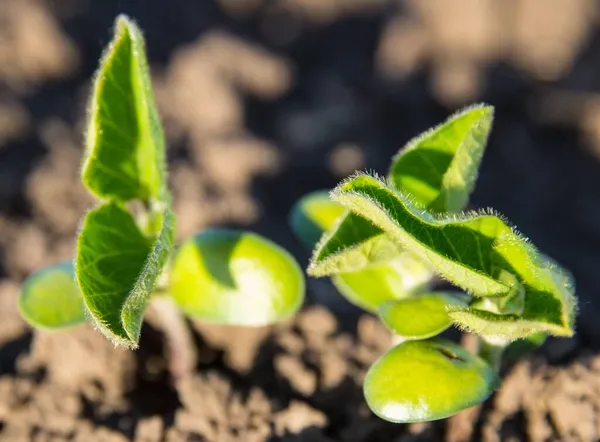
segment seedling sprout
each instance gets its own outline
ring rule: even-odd
[[[442,124],[410,141],[393,159],[387,177],[358,173],[346,179],[330,192],[320,191],[305,196],[294,206],[290,224],[301,239],[315,248],[307,272],[314,277],[330,277],[341,294],[352,303],[375,314],[395,335],[396,344],[370,368],[364,383],[365,400],[376,415],[393,422],[429,421],[447,417],[487,399],[500,384],[499,371],[502,354],[507,350],[513,355],[524,348],[540,345],[548,335],[567,337],[573,336],[576,304],[572,279],[559,265],[541,253],[522,235],[494,210],[465,211],[477,177],[478,170],[492,125],[493,107],[478,104],[457,113]],[[458,345],[437,336],[452,325],[479,336],[480,347],[477,355],[471,354]],[[451,283],[456,289],[440,291],[434,287],[441,279]]]

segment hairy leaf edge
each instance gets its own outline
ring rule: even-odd
[[[576,312],[576,302],[572,289],[574,285],[564,270],[558,268],[553,261],[541,257],[535,246],[502,216],[494,210],[488,209],[481,211],[469,211],[460,213],[442,214],[433,214],[429,212],[404,193],[390,186],[381,178],[363,173],[358,173],[349,177],[337,186],[331,193],[331,198],[350,209],[357,209],[352,197],[356,197],[366,201],[384,215],[376,225],[384,231],[390,231],[385,225],[389,223],[395,230],[397,228],[393,219],[386,209],[370,198],[352,190],[344,189],[350,185],[352,181],[362,177],[372,179],[377,184],[383,186],[398,197],[400,201],[412,215],[429,224],[442,224],[446,222],[455,222],[466,221],[479,216],[493,216],[497,217],[508,226],[512,234],[526,246],[532,265],[550,274],[554,281],[563,300],[562,319],[563,324],[571,326]],[[469,267],[464,266],[474,273],[494,283],[499,288],[505,287],[497,296],[505,296],[511,288]],[[410,243],[418,243],[418,247],[429,248],[406,234],[404,239],[407,250],[414,250]],[[439,275],[460,286],[470,294],[477,295],[460,284],[460,281],[453,281],[446,275]],[[451,259],[438,255],[445,261],[453,263]]]
[[[100,110],[96,102],[96,96],[104,87],[107,77],[103,74],[106,67],[112,63],[117,53],[114,49],[129,35],[134,46],[133,50],[142,57],[146,63],[145,45],[142,33],[134,21],[122,13],[116,21],[113,39],[105,49],[100,59],[99,66],[95,73],[95,77],[92,82],[92,94],[89,101],[87,110],[88,118],[88,123],[84,139],[85,143],[84,156],[80,171],[82,181],[87,189],[95,196],[100,199],[114,199],[112,195],[99,191],[94,185],[89,182],[89,175],[88,171],[95,158],[94,154],[99,125],[98,121]],[[164,160],[164,138],[161,141],[163,145],[157,152],[157,160],[159,171],[163,178],[160,194],[156,196],[161,200],[166,201],[170,198],[166,186],[166,170]],[[159,130],[159,137],[164,137],[158,117],[152,110],[154,103],[148,103],[142,93],[143,106],[147,113],[148,120],[154,130]],[[143,82],[151,88],[151,83],[144,66],[137,65]],[[140,61],[138,56],[135,61]]]
[[[127,335],[128,340],[114,333],[101,321],[100,321],[92,314],[82,290],[79,278],[79,273],[77,265],[77,257],[74,258],[73,263],[75,274],[77,284],[82,295],[83,303],[85,307],[87,320],[116,346],[122,346],[135,351],[139,345],[135,336],[130,335],[132,331],[127,328],[123,321],[123,312],[132,308],[128,306],[128,302],[133,291],[137,288],[141,277],[148,272],[148,268],[160,239],[161,231],[156,237],[151,247],[151,251],[143,265],[139,275],[128,295],[121,306],[120,318],[122,327]],[[88,213],[100,206],[97,206],[87,211],[80,222],[77,235],[78,239],[77,244],[77,248],[79,248],[79,239],[86,223]],[[163,270],[168,264],[168,259],[174,247],[173,235],[174,231],[174,225],[170,232],[171,238],[171,247],[168,253],[167,258],[163,266]],[[170,209],[165,209],[164,218],[174,220],[174,215]],[[162,275],[159,273],[154,281],[155,285],[157,280]]]
[[[488,119],[493,119],[494,115],[494,107],[485,103],[476,103],[461,110],[453,114],[444,121],[414,137],[401,149],[393,156],[387,175],[387,179],[392,187],[397,189],[394,183],[393,175],[393,171],[396,161],[407,152],[414,150],[422,141],[443,129],[447,125],[463,117],[469,113],[477,110],[488,111],[485,115]],[[484,122],[480,119],[477,124],[477,126],[471,127],[468,133],[472,133],[476,129]],[[444,175],[450,170],[455,163],[456,154],[455,155]],[[456,152],[464,146],[464,138]],[[473,184],[476,180],[477,176],[473,176]]]

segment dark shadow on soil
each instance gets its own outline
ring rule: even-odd
[[[33,335],[30,331],[3,344],[0,348],[0,375],[14,375],[18,372],[16,367],[17,361],[20,356],[29,352],[32,343]]]
[[[139,349],[136,353],[137,364],[135,389],[127,396],[134,409],[138,411],[142,416],[163,415],[171,424],[176,409],[181,406],[177,397],[177,393],[170,380],[169,374],[162,362],[165,354],[163,334],[144,322],[142,329]]]

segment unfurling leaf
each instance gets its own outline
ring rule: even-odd
[[[85,308],[79,288],[78,288],[72,263],[67,262],[43,269],[32,275],[24,282],[18,303],[19,310],[24,319],[32,326],[50,330],[67,328],[84,323],[86,319]]]
[[[370,369],[366,377],[363,388],[368,405],[379,417],[392,422],[404,423],[436,420],[447,417],[487,399],[499,384],[499,380],[493,369],[480,358],[472,355],[460,346],[451,342],[439,339],[420,341],[407,341],[391,349],[378,360]]]
[[[163,212],[160,232],[154,237],[147,237],[142,233],[129,212],[118,203],[112,202],[101,205],[89,212],[85,219],[78,240],[77,248],[76,273],[86,306],[99,329],[114,342],[133,348],[137,347],[144,311],[173,246],[173,217],[169,209]]]
[[[311,276],[325,276],[347,272],[354,272],[378,264],[386,263],[399,256],[402,252],[401,247],[380,229],[367,220],[351,213],[347,213],[332,228],[325,233],[316,248],[307,271]]]
[[[325,191],[319,191],[307,195],[300,199],[293,208],[291,219],[291,225],[294,231],[304,242],[313,247],[318,243],[322,244],[317,249],[320,256],[313,256],[313,260],[323,260],[328,259],[328,275],[336,273],[355,272],[361,269],[386,262],[397,257],[401,252],[396,243],[392,241],[379,229],[361,218],[349,213],[339,204],[333,201]]]
[[[303,301],[305,284],[301,269],[293,257],[284,249],[256,234],[224,229],[212,229],[204,232],[184,242],[177,253],[171,269],[171,293],[177,303],[187,315],[210,322],[222,324],[256,326],[269,324],[287,318],[298,310]]]
[[[163,134],[153,96],[146,58],[144,40],[139,28],[126,17],[120,16],[117,20],[114,39],[103,56],[94,84],[93,94],[89,108],[89,122],[86,137],[86,153],[82,173],[82,180],[89,190],[100,198],[127,201],[132,199],[149,200],[164,200],[166,191],[164,158],[165,150]]]
[[[405,299],[389,301],[382,304],[379,310],[379,317],[386,326],[397,335],[406,340],[425,339],[438,335],[452,325],[452,320],[447,312],[448,306],[459,306],[463,307],[467,305],[465,297],[449,292],[434,292],[415,295]]]
[[[304,197],[296,204],[292,214],[292,227],[297,235],[314,245],[316,236],[322,237],[313,256],[313,261],[321,261],[320,266],[309,266],[308,272],[313,275],[332,275],[332,281],[341,294],[352,303],[376,314],[382,302],[408,296],[411,292],[426,287],[433,274],[431,268],[400,247],[386,234],[369,222],[351,213],[347,213],[343,206],[331,200],[326,192],[315,192]]]
[[[338,186],[332,194],[333,198],[355,214],[363,217],[387,233],[402,246],[433,267],[443,277],[474,296],[483,297],[501,297],[514,293],[515,286],[505,275],[512,274],[524,290],[524,307],[520,319],[541,328],[529,332],[545,331],[554,335],[569,336],[573,335],[574,305],[573,289],[569,278],[558,267],[539,256],[532,246],[528,243],[499,217],[494,215],[471,213],[461,215],[435,216],[412,202],[405,194],[389,187],[379,180],[367,175],[357,175]]]
[[[470,107],[451,117],[444,123],[412,140],[403,148],[393,160],[388,179],[397,189],[413,196],[418,203],[434,212],[459,212],[466,207],[478,174],[478,170],[493,120],[493,107],[480,105]]]

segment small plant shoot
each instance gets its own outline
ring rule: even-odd
[[[120,16],[116,21],[114,38],[103,55],[93,84],[81,179],[84,185],[98,200],[97,205],[84,216],[78,238],[74,264],[65,263],[39,271],[25,280],[19,301],[19,308],[24,318],[34,327],[56,330],[90,322],[113,342],[131,348],[138,346],[144,314],[154,300],[161,300],[155,310],[165,317],[165,328],[185,329],[173,323],[173,311],[166,312],[165,297],[172,300],[189,317],[224,324],[255,326],[273,323],[289,317],[299,309],[304,297],[304,278],[300,267],[290,254],[272,242],[254,233],[234,230],[207,230],[187,240],[175,251],[175,216],[171,209],[171,197],[167,184],[164,135],[153,97],[143,37],[137,26],[127,17]],[[181,337],[171,336],[173,342],[181,342]]]
[[[486,400],[500,384],[498,373],[503,352],[512,357],[543,343],[547,335],[569,337],[573,335],[576,306],[573,281],[569,273],[540,252],[504,218],[492,210],[466,211],[493,121],[493,107],[479,104],[461,111],[439,126],[413,139],[393,158],[387,178],[361,173],[349,177],[328,193],[328,202],[324,192],[309,195],[298,201],[292,215],[292,228],[303,241],[315,247],[307,274],[316,277],[329,276],[342,295],[354,304],[378,315],[380,319],[396,336],[396,344],[371,367],[364,383],[365,400],[376,415],[393,422],[411,422],[441,419]],[[458,345],[437,336],[452,325],[479,336],[479,352],[474,356]],[[457,291],[441,291],[434,286],[442,280],[452,284]],[[323,234],[315,240],[317,228]]]

